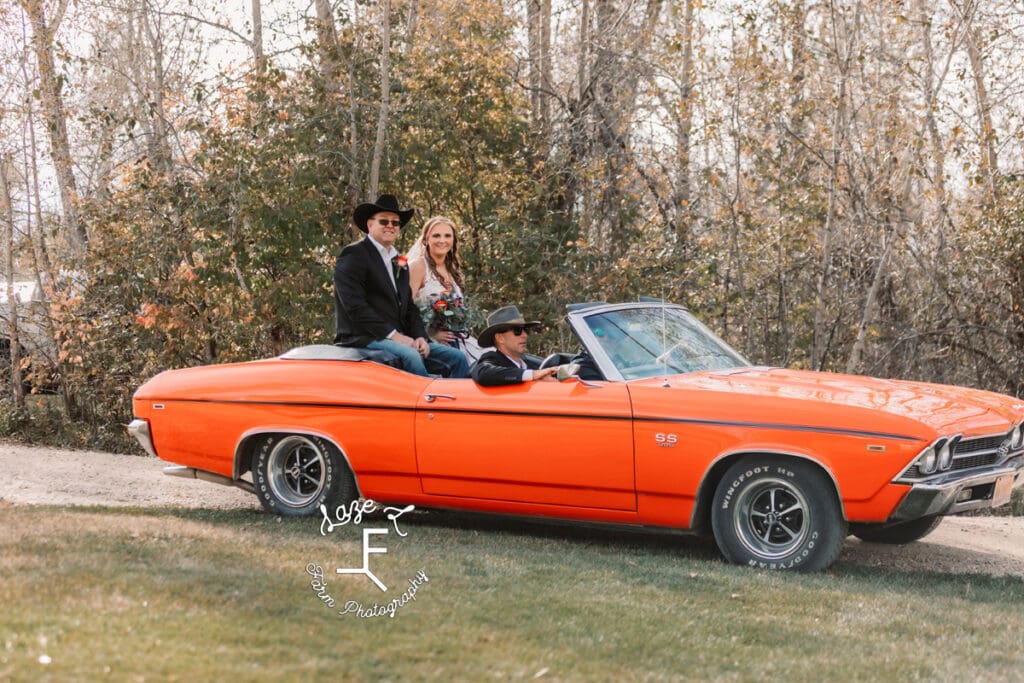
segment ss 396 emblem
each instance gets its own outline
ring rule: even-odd
[[[677,435],[673,433],[656,433],[655,438],[656,442],[659,447],[674,448],[677,442]]]

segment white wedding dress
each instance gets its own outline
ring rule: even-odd
[[[450,289],[443,285],[428,265],[425,269],[425,279],[423,285],[415,298],[416,305],[422,310],[429,307],[447,288],[451,296],[466,298],[457,283],[453,282]],[[454,343],[465,355],[470,364],[474,363],[485,350],[478,345],[476,338],[472,336],[463,337],[459,336]]]

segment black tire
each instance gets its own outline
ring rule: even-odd
[[[298,434],[275,434],[263,438],[257,446],[252,465],[254,488],[261,503],[266,511],[285,516],[305,516],[317,513],[321,504],[325,504],[330,511],[357,498],[352,474],[337,449],[326,441],[317,437]]]
[[[758,456],[747,458],[731,466],[717,486],[712,505],[712,530],[721,552],[731,562],[757,568],[777,570],[816,571],[826,568],[836,559],[846,538],[848,526],[842,516],[833,485],[819,469],[807,462],[779,457]]]
[[[900,545],[911,543],[923,538],[935,530],[942,521],[943,516],[930,516],[904,522],[889,524],[856,524],[851,527],[851,534],[863,541],[871,543]]]

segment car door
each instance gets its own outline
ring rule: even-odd
[[[623,384],[602,382],[588,385],[574,379],[563,382],[539,381],[503,387],[482,388],[470,380],[437,379],[420,398],[416,411],[415,432],[418,469],[425,494],[485,500],[632,511],[636,509],[632,425],[628,393]]]

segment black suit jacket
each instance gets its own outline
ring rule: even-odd
[[[483,386],[497,386],[515,384],[523,382],[524,370],[520,368],[510,359],[498,351],[493,350],[485,353],[478,359],[470,369],[470,375],[474,381]],[[530,369],[537,369],[539,364],[524,356],[524,361]]]
[[[408,268],[401,269],[396,279],[397,291],[375,246],[368,237],[344,247],[338,257],[334,269],[334,292],[336,316],[336,331],[335,344],[357,347],[365,346],[373,341],[384,339],[393,329],[413,338],[428,337],[418,309],[412,300]]]

